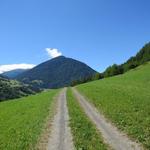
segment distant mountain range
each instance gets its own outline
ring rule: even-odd
[[[2,75],[12,79],[16,77],[22,73],[29,70],[30,69],[16,69],[14,70],[8,71],[1,74]]]
[[[77,80],[78,80],[90,77],[98,73],[87,65],[79,61],[69,58],[63,56],[59,56],[59,57],[52,59],[41,64],[26,72],[22,73],[16,77],[16,79],[25,83],[38,82],[39,82],[39,85],[44,88],[58,88],[70,85],[72,81]]]

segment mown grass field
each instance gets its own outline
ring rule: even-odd
[[[143,145],[146,149],[150,149],[150,63],[149,63],[128,72],[123,75],[113,77],[109,78],[84,84],[77,86],[77,88],[84,96],[89,98],[89,99],[98,109],[101,112],[115,124],[120,129],[127,133],[131,138],[133,138],[139,142],[143,144]]]
[[[73,136],[73,140],[75,145],[75,148],[78,150],[106,150],[107,148],[107,147],[103,142],[102,137],[101,139],[100,135],[96,129],[96,128],[87,117],[73,95],[73,94],[70,88],[67,92],[67,103],[69,111],[70,119],[70,124]]]
[[[49,90],[51,91],[44,92],[36,95],[10,101],[0,103],[0,149],[3,150],[25,150],[34,149],[46,121],[47,116],[50,114],[53,107],[54,101],[53,97],[55,96],[58,91],[59,90]]]

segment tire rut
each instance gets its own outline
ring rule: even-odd
[[[137,143],[132,141],[124,134],[119,131],[118,130],[118,129],[105,119],[105,117],[91,104],[74,88],[72,88],[72,90],[76,98],[81,106],[84,110],[86,114],[96,126],[97,128],[100,132],[103,137],[105,142],[109,144],[109,146],[116,150],[143,150],[143,148]]]
[[[66,97],[66,88],[64,88],[60,94],[58,98],[57,105],[57,112],[54,118],[52,125],[51,133],[48,144],[47,150],[74,150],[74,148],[72,140],[71,130],[68,124],[69,120],[68,109],[67,110]]]

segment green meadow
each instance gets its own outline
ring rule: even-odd
[[[98,132],[96,128],[88,118],[79,104],[75,98],[70,88],[67,92],[67,102],[69,111],[70,121],[70,126],[72,131],[74,144],[75,144],[75,148],[78,150],[106,150],[107,148],[107,147],[104,143],[101,137],[100,138],[100,133]]]
[[[146,63],[148,64],[143,65],[124,74],[113,77],[103,79],[103,80],[96,81],[84,84],[78,85],[77,88],[84,96],[88,98],[90,102],[94,104],[100,112],[104,114],[106,118],[110,119],[112,123],[113,123],[121,130],[125,132],[132,138],[141,143],[146,149],[150,149],[150,63]]]
[[[40,94],[35,95],[14,100],[0,103],[0,149],[3,150],[25,150],[34,149],[39,139],[41,133],[43,129],[48,116],[48,115],[52,114],[54,99],[53,97],[57,94],[58,90],[48,90],[50,91],[40,93]]]

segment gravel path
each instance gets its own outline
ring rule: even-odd
[[[100,115],[100,112],[96,110],[96,108],[85,99],[75,88],[72,88],[74,94],[81,106],[84,110],[87,115],[96,126],[98,130],[99,130],[103,137],[105,142],[109,144],[110,146],[111,147],[116,150],[142,150],[142,148],[136,143],[130,140],[125,134],[119,132],[117,128],[107,121],[101,113]]]
[[[51,135],[49,139],[48,146],[47,150],[73,150],[74,148],[72,140],[72,137],[70,127],[68,126],[68,122],[69,118],[68,113],[66,101],[66,88],[64,88],[60,94],[58,98],[58,103],[57,112],[54,118],[53,125],[52,123]]]

